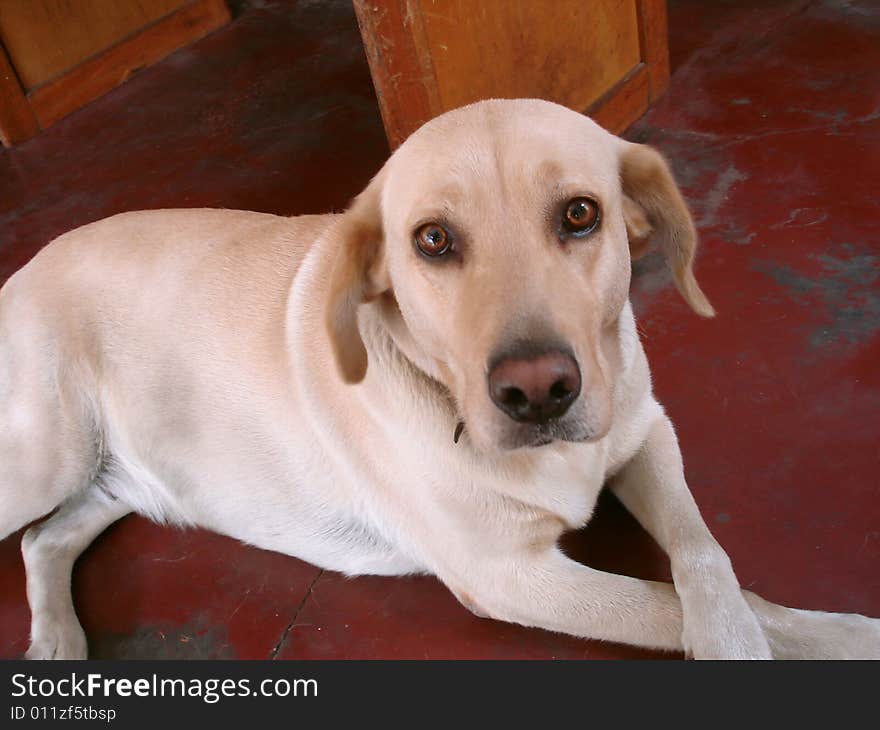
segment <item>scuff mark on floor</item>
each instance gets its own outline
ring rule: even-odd
[[[708,227],[714,225],[718,222],[718,214],[736,183],[748,180],[748,175],[738,169],[734,165],[730,165],[719,174],[714,184],[702,199],[699,207],[701,212],[697,222],[698,227]]]
[[[872,252],[858,248],[849,242],[832,248],[840,253],[809,254],[807,258],[820,264],[821,272],[819,276],[801,273],[789,266],[767,261],[757,261],[752,265],[754,269],[770,277],[781,286],[791,300],[802,306],[824,305],[826,321],[813,326],[809,334],[809,345],[815,350],[835,345],[860,345],[876,335],[880,328],[880,292],[876,285],[880,279],[880,257]]]

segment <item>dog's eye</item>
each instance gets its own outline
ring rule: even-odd
[[[570,234],[578,236],[586,235],[595,229],[599,222],[600,214],[598,203],[593,199],[586,197],[576,197],[569,201],[565,208],[562,222],[564,230]]]
[[[451,236],[445,228],[436,223],[426,223],[419,227],[415,232],[415,242],[420,251],[426,255],[432,257],[442,256],[451,250]]]

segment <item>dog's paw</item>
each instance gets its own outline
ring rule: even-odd
[[[25,654],[25,659],[33,660],[64,659],[87,659],[87,642],[86,637],[78,621],[60,621],[43,619],[34,622],[30,646]]]
[[[736,660],[764,660],[772,658],[770,646],[764,633],[756,617],[746,603],[733,596],[730,601],[713,610],[684,612],[684,627],[682,638],[685,655],[693,659]]]
[[[710,635],[693,636],[683,635],[684,652],[686,657],[699,660],[769,660],[773,658],[769,645],[763,633],[749,630],[738,630],[722,634],[714,633]]]
[[[834,613],[790,608],[772,603],[750,592],[745,592],[745,596],[758,617],[769,641],[775,659],[880,659],[880,619],[869,618],[858,614]]]
[[[790,624],[773,643],[774,654],[781,658],[802,659],[880,659],[880,620],[859,615],[788,609],[793,612]]]
[[[848,638],[850,643],[845,649],[845,654],[838,658],[867,659],[880,660],[880,620],[857,614],[839,614],[843,623],[843,630]]]

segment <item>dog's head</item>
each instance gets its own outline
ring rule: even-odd
[[[619,316],[629,294],[630,262],[654,240],[666,256],[679,291],[697,313],[710,317],[714,312],[694,279],[692,266],[697,240],[692,220],[663,158],[652,148],[619,140],[580,114],[551,103],[534,100],[493,100],[458,109],[436,118],[414,133],[395,153],[342,218],[340,247],[331,282],[326,324],[343,379],[353,384],[364,378],[368,358],[357,327],[357,308],[365,301],[375,300],[398,346],[415,365],[449,389],[474,444],[487,451],[537,446],[556,440],[585,441],[600,439],[610,428],[614,381],[620,365]]]

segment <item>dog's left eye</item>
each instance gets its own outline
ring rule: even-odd
[[[566,205],[563,215],[562,225],[564,230],[571,235],[580,236],[586,235],[596,228],[600,219],[600,210],[597,202],[591,198],[582,196],[571,199]]]
[[[448,231],[440,225],[436,223],[425,223],[416,230],[414,236],[416,245],[423,254],[432,257],[442,256],[451,250],[451,237]]]

